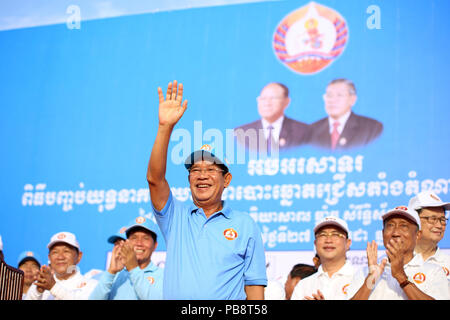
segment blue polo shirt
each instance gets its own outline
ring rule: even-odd
[[[267,285],[267,281],[264,250],[261,234],[256,224],[248,214],[233,210],[224,203],[222,210],[213,214],[207,219],[202,209],[197,207],[193,203],[185,204],[175,199],[170,192],[169,198],[164,208],[159,212],[153,207],[156,219],[166,241],[167,252],[164,275],[163,299],[205,300],[223,299],[242,300],[247,298],[244,289],[244,285]]]
[[[89,300],[158,300],[162,299],[163,278],[163,269],[159,268],[151,262],[143,269],[136,267],[129,272],[125,269],[124,269],[116,274],[112,274],[107,271],[103,272],[96,287],[90,295]]]

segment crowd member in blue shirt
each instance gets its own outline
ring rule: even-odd
[[[88,299],[95,300],[153,300],[162,299],[163,271],[151,262],[151,256],[157,246],[157,226],[150,220],[143,217],[138,217],[128,226],[125,232],[127,240],[124,240],[119,233],[109,238],[108,242],[114,242],[114,247],[109,268],[101,276],[98,284]]]
[[[165,100],[162,91],[159,87],[159,125],[148,168],[147,176],[154,213],[165,239],[167,249],[163,295],[164,299],[231,299],[235,300],[246,299],[264,299],[264,288],[267,284],[265,257],[261,234],[256,224],[248,214],[236,211],[221,200],[224,189],[229,186],[232,176],[227,166],[213,154],[205,150],[195,151],[186,161],[185,166],[189,171],[189,180],[193,203],[184,203],[175,199],[165,178],[168,146],[173,128],[180,119],[187,107],[187,101],[182,102],[183,86],[174,81],[173,85],[169,83]]]

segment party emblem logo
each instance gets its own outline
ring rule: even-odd
[[[417,273],[413,276],[413,280],[418,284],[419,284],[423,283],[426,279],[426,277],[424,273]]]
[[[139,216],[141,217],[137,217],[135,221],[137,222],[135,223],[142,224],[146,221],[145,217]]]
[[[236,239],[238,235],[236,231],[232,228],[227,228],[229,229],[224,230],[224,237],[228,240],[232,240]]]
[[[346,296],[348,293],[348,288],[350,284],[347,284],[342,287],[342,291]]]
[[[155,282],[155,281],[154,277],[149,276],[148,278],[147,276],[147,280],[148,280],[150,284],[154,284]]]
[[[310,3],[290,13],[280,22],[275,31],[273,39],[273,47],[276,55],[280,61],[293,71],[301,74],[308,75],[320,72],[338,58],[344,50],[348,39],[348,28],[345,20],[339,13],[332,9],[313,2]]]

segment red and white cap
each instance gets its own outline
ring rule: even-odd
[[[47,247],[49,250],[54,244],[59,243],[65,243],[70,245],[78,249],[79,251],[80,247],[79,244],[74,234],[69,232],[59,232],[51,237],[51,239]]]
[[[349,229],[346,221],[337,217],[333,216],[328,216],[319,221],[316,225],[313,230],[315,234],[320,228],[321,228],[328,225],[333,225],[338,227],[345,231],[348,235]]]
[[[407,219],[418,225],[419,229],[421,229],[421,224],[420,219],[418,213],[414,210],[405,206],[399,206],[393,209],[392,209],[385,213],[381,216],[383,221],[384,221],[388,218],[394,215],[402,216]]]
[[[419,193],[414,197],[410,199],[408,207],[412,209],[417,210],[427,207],[443,207],[445,211],[446,210],[450,210],[450,203],[448,202],[444,202],[434,193],[430,191],[423,191]]]

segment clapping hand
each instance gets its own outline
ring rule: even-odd
[[[37,278],[37,281],[35,283],[37,287],[38,291],[42,293],[45,290],[51,290],[54,285],[56,282],[53,276],[53,274],[49,266],[43,265],[41,268]]]
[[[379,265],[378,262],[378,246],[376,242],[372,241],[373,242],[368,242],[366,251],[369,269],[369,274],[367,279],[366,284],[369,289],[373,289],[376,282],[381,275],[384,271],[388,259],[383,259]]]
[[[124,268],[124,260],[120,254],[121,248],[121,244],[117,244],[119,245],[115,245],[113,249],[112,254],[110,265],[108,269],[108,273],[115,274],[120,271]]]

